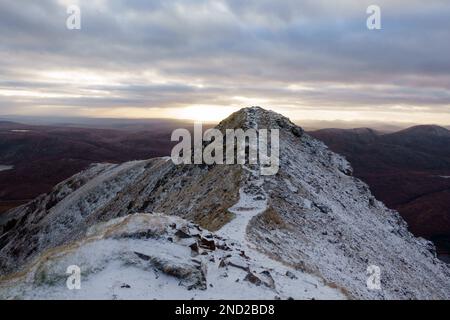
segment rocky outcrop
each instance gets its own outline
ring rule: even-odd
[[[32,263],[19,273],[0,278],[0,299],[164,299],[168,298],[175,299],[268,299],[293,297],[297,299],[310,299],[314,298],[341,299],[346,298],[339,290],[327,287],[320,278],[281,265],[274,270],[271,264],[248,251],[244,254],[243,247],[232,240],[204,230],[198,226],[180,218],[151,214],[133,214],[93,226],[81,240],[46,251],[36,257]],[[66,284],[69,275],[65,274],[67,267],[75,265],[81,269],[80,290],[68,290]],[[295,273],[295,281],[290,280],[289,273]],[[197,250],[192,250],[193,244],[199,245]]]

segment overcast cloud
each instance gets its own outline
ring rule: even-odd
[[[450,123],[450,5],[447,0],[437,1],[393,0],[387,1],[344,0],[338,1],[306,0],[269,1],[265,0],[243,1],[182,0],[178,1],[110,0],[68,1],[64,0],[16,1],[0,0],[0,114],[50,114],[111,116],[164,116],[164,111],[193,106],[221,108],[235,108],[250,105],[263,105],[286,113],[292,117],[387,119],[396,116],[398,121]],[[366,27],[366,8],[371,4],[380,5],[382,12],[382,30],[369,31]],[[67,4],[78,4],[81,9],[82,30],[67,30]]]

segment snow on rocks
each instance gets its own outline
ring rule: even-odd
[[[324,298],[339,299],[344,297],[339,291],[325,286],[312,277],[284,267],[280,268],[258,257],[253,256],[255,252],[230,239],[203,230],[198,226],[180,218],[154,214],[134,214],[98,224],[90,228],[82,240],[43,253],[20,274],[0,278],[0,299],[199,299],[273,299],[277,297],[284,299]],[[78,265],[81,270],[81,290],[69,290],[66,286],[67,275],[66,270],[69,265]]]
[[[305,270],[318,275],[333,286],[343,289],[350,298],[362,299],[450,299],[450,267],[436,258],[432,244],[422,239],[414,237],[407,229],[407,225],[397,212],[388,209],[374,198],[366,184],[352,176],[352,170],[345,158],[332,152],[321,142],[304,133],[299,139],[291,130],[280,130],[280,169],[277,175],[266,177],[263,185],[272,215],[262,214],[254,217],[247,229],[249,240],[265,253],[286,264],[299,266]],[[367,268],[374,264],[381,269],[381,290],[370,290],[366,284],[368,279]],[[262,119],[259,123],[271,118],[268,111],[254,110]]]

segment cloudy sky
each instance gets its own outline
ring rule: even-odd
[[[294,119],[402,121],[406,122],[450,124],[450,3],[446,0],[343,0],[335,1],[313,0],[223,0],[181,0],[177,1],[113,0],[0,0],[0,115],[63,115],[105,117],[168,117],[216,120],[243,106],[260,105],[284,113]],[[375,4],[381,8],[382,30],[367,30],[367,6]],[[81,30],[66,29],[67,7],[72,3],[81,8]]]

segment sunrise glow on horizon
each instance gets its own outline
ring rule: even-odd
[[[383,27],[379,31],[366,28],[366,8],[372,2],[341,0],[334,4],[325,1],[272,3],[264,1],[239,3],[231,1],[117,1],[110,7],[106,1],[76,1],[82,11],[82,25],[79,30],[67,30],[65,22],[67,1],[48,0],[42,3],[29,2],[24,12],[19,3],[0,4],[0,19],[3,23],[0,76],[0,115],[136,118],[165,118],[217,122],[238,109],[256,105],[279,112],[296,121],[307,120],[376,121],[450,125],[450,71],[448,62],[450,21],[443,19],[450,8],[444,1],[434,1],[417,12],[418,4],[407,1],[378,1],[383,10]],[[415,41],[408,41],[405,34],[415,34]]]

